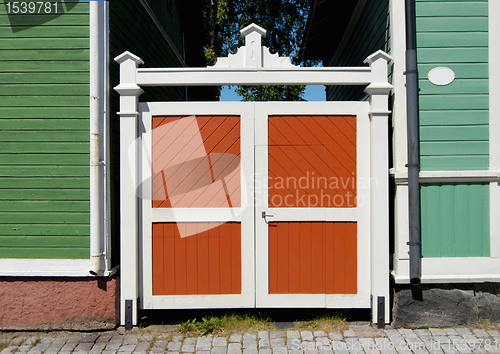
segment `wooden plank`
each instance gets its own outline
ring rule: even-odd
[[[7,84],[84,84],[88,87],[90,75],[82,70],[81,72],[68,70],[67,72],[63,72],[59,71],[51,75],[44,72],[32,72],[28,74],[23,72],[0,73],[0,82]]]
[[[487,95],[489,92],[489,81],[486,79],[459,79],[454,81],[450,84],[445,86],[440,86],[432,84],[426,77],[423,79],[419,80],[419,87],[421,95],[436,94],[480,94]]]
[[[18,73],[22,72],[24,76],[25,74],[32,72],[89,72],[89,61],[68,60],[40,61],[20,61],[14,60],[12,61],[2,61],[2,64],[0,68],[0,72],[5,73],[13,72]]]
[[[489,125],[489,110],[453,110],[443,111],[437,110],[435,111],[421,111],[419,115],[419,122],[420,126],[449,126],[472,125]]]
[[[28,201],[24,200],[20,201],[15,201],[9,200],[8,202],[4,201],[5,202],[0,203],[0,212],[6,212],[4,211],[15,212],[59,212],[63,211],[70,212],[90,212],[90,207],[88,201],[75,201],[71,200],[67,201],[56,201],[52,200],[36,201]]]
[[[484,1],[450,2],[442,2],[438,1],[428,2],[423,2],[417,1],[415,10],[417,17],[488,17],[488,3]]]
[[[426,171],[432,171],[441,170],[445,171],[468,170],[487,170],[489,166],[489,157],[482,155],[472,155],[467,156],[422,156],[420,159],[421,166],[421,170]]]
[[[420,142],[431,141],[488,141],[489,137],[489,130],[488,126],[424,126],[420,128]]]
[[[81,224],[90,222],[90,217],[89,213],[63,212],[0,212],[0,223],[9,224],[23,224],[27,223],[32,224],[43,224],[48,222],[53,223],[74,223]]]
[[[0,141],[7,142],[86,142],[90,140],[90,133],[87,131],[62,131],[54,130],[49,133],[41,133],[38,131],[0,131]]]
[[[62,189],[85,188],[89,187],[89,177],[59,177],[55,178],[41,177],[22,177],[17,176],[13,177],[2,177],[2,181],[0,184],[0,189],[46,189],[44,188],[53,189]]]
[[[89,107],[89,96],[32,96],[28,97],[20,96],[0,96],[0,105],[7,107],[27,106],[34,107],[63,107],[70,106]]]
[[[80,153],[84,154],[89,152],[89,142],[30,142],[28,145],[24,142],[0,142],[0,150],[4,153],[22,154],[26,153],[30,154],[35,153],[51,153],[55,154],[60,153]]]
[[[88,223],[82,224],[55,224],[45,223],[43,224],[19,224],[15,225],[9,224],[0,224],[0,235],[9,236],[69,236],[73,235],[90,236],[90,227]]]
[[[432,17],[416,17],[416,27],[418,28],[418,32],[440,32],[444,31],[471,32],[475,31],[482,32],[488,32],[488,21],[480,17],[438,17],[440,18]]]
[[[33,26],[33,22],[33,18],[29,16],[18,16],[12,19],[6,16],[0,16],[0,26],[7,26],[13,29],[14,33],[22,35],[23,29],[27,26],[32,26],[34,30],[42,26],[82,26],[89,25],[89,14],[76,14],[71,16],[66,15],[56,16],[58,15],[53,16],[45,22],[42,23],[40,22]]]
[[[82,166],[89,165],[89,153],[85,154],[0,154],[0,165],[64,165],[68,166],[72,165],[77,166]]]
[[[489,95],[477,95],[465,94],[463,95],[423,95],[419,96],[419,101],[421,110],[443,110],[452,109],[462,110],[467,109],[472,110],[477,109],[481,110],[488,109],[489,105]]]
[[[18,50],[21,49],[31,50],[44,49],[89,49],[89,38],[2,38],[2,50],[16,49]]]
[[[488,48],[478,47],[476,48],[418,48],[417,51],[418,63],[466,63],[484,63],[488,62]]]
[[[63,118],[57,119],[48,119],[44,118],[36,119],[31,119],[25,118],[21,121],[16,119],[0,119],[0,131],[4,132],[7,131],[14,131],[31,130],[39,132],[39,134],[46,134],[52,131],[57,131],[61,132],[68,131],[74,132],[81,131],[89,132],[89,119],[67,119]]]
[[[89,244],[89,236],[0,236],[0,247],[32,248],[88,248]]]
[[[16,32],[13,32],[11,27],[0,27],[0,38],[20,38],[18,37],[27,38],[60,38],[63,33],[65,38],[89,38],[89,24],[80,26],[51,26],[49,22],[44,26],[16,26]]]
[[[89,201],[89,192],[88,188],[84,189],[80,189],[0,189],[1,200],[7,201],[8,200],[62,200]]]
[[[33,84],[25,85],[9,85],[8,84],[0,86],[0,96],[47,96],[88,96],[88,85],[84,84],[57,85],[39,85]]]
[[[462,155],[460,156],[469,155],[483,155],[487,156],[489,152],[489,145],[488,141],[458,141],[434,142],[424,141],[420,143],[420,156],[447,156]]]
[[[18,248],[10,247],[8,248],[0,246],[0,258],[18,258],[41,259],[88,259],[90,255],[89,252],[89,247],[83,248]]]
[[[0,62],[17,60],[22,61],[83,61],[88,60],[90,55],[89,50],[29,50],[25,49],[23,50],[3,50],[0,56]]]
[[[429,32],[417,33],[417,42],[419,48],[430,48],[453,47],[488,47],[488,32],[459,32]]]
[[[0,171],[0,177],[69,177],[84,177],[89,176],[89,166],[20,166],[4,166]]]
[[[28,118],[41,119],[45,118],[82,119],[81,123],[86,122],[88,125],[90,112],[89,107],[62,107],[58,108],[50,107],[24,107],[2,107],[0,114],[0,118],[24,118]],[[16,129],[21,131],[21,128]],[[19,126],[24,125],[20,123]]]
[[[64,11],[65,14],[69,16],[73,14],[88,14],[89,10],[89,3],[87,2],[71,1],[64,1],[64,7],[62,3],[58,3],[58,11]],[[1,15],[7,14],[7,8],[8,7],[4,6],[0,8],[0,14],[3,14]],[[28,15],[32,17],[33,14]],[[39,15],[42,16],[46,16],[44,15]]]

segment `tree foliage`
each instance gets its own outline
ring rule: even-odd
[[[272,54],[276,52],[281,56],[290,56],[293,62],[297,64],[297,57],[305,28],[307,16],[309,9],[309,0],[205,0],[205,25],[207,29],[206,46],[205,53],[208,65],[213,65],[217,57],[226,56],[230,53],[235,53],[238,47],[244,45],[244,39],[240,38],[240,30],[250,24],[255,23],[265,29],[267,32],[262,44],[268,47]],[[268,100],[300,100],[306,86],[239,86],[236,91],[245,101]]]

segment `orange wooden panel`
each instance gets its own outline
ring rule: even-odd
[[[269,224],[269,294],[357,294],[357,224],[353,222],[277,222]]]
[[[153,295],[189,295],[212,294],[241,294],[241,223],[231,222],[220,225],[205,223],[153,223],[152,236]],[[181,234],[193,234],[188,237],[181,237]]]
[[[189,116],[185,117],[177,116],[155,116],[152,120],[152,184],[153,208],[169,208],[208,207],[212,208],[229,207],[239,207],[241,201],[240,184],[240,116]]]
[[[269,207],[356,207],[356,116],[269,116]]]

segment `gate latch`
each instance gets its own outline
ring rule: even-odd
[[[268,225],[269,224],[268,219],[267,221],[266,217],[274,217],[274,215],[267,214],[266,211],[263,211],[262,214],[262,219],[263,217],[265,221]]]

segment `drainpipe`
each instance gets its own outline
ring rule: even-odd
[[[100,61],[101,57],[100,44],[100,11],[99,7],[102,2],[96,1],[90,1],[90,108],[90,253],[91,265],[89,273],[94,276],[101,275],[102,271],[101,260],[103,257],[103,221],[102,194],[101,187],[103,183],[101,170],[102,164],[100,157],[101,156],[100,141],[101,99],[100,95],[101,89]]]
[[[406,73],[407,113],[408,167],[409,218],[409,239],[410,283],[415,285],[420,283],[421,279],[421,243],[420,220],[419,154],[419,129],[418,78],[416,50],[415,0],[405,0],[406,40]]]

